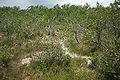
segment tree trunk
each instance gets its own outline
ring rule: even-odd
[[[78,32],[74,31],[75,36],[75,40],[76,40],[78,44],[80,43],[77,37],[77,33]]]

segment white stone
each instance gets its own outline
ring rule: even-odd
[[[29,58],[25,58],[21,60],[21,62],[23,65],[28,64],[26,65],[30,64],[31,60],[32,62],[32,58],[28,57]]]

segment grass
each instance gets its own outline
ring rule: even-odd
[[[65,46],[69,48],[69,51],[80,55],[88,55],[89,57],[90,53],[90,52],[86,45],[84,45],[81,43],[77,43],[74,38],[68,38],[70,39],[66,40],[64,44],[65,44]]]
[[[94,71],[86,69],[82,70],[84,69],[81,67],[85,66],[85,60],[80,58],[71,58],[68,56],[63,55],[62,57],[60,56],[57,58],[55,58],[59,55],[55,55],[54,52],[53,55],[48,59],[46,58],[42,59],[40,58],[44,56],[38,56],[40,57],[39,61],[38,61],[31,63],[31,65],[26,68],[33,73],[30,79],[35,80],[98,80],[97,77],[97,73]],[[57,56],[55,57],[53,56]],[[58,64],[59,63],[61,64]]]

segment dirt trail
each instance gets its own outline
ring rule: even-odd
[[[82,56],[75,54],[77,53],[72,53],[70,52],[68,47],[65,47],[64,42],[64,41],[68,39],[63,39],[65,40],[61,40],[60,42],[62,50],[64,50],[65,54],[68,55],[72,58],[81,58],[86,59],[88,65],[92,63],[90,59],[92,57],[88,56]]]
[[[64,45],[64,41],[68,39],[63,39],[65,40],[60,40],[59,42],[63,51],[65,52],[65,55],[68,55],[72,58],[81,58],[86,59],[86,61],[88,65],[92,63],[90,59],[92,57],[86,56],[81,56],[75,53],[71,53],[69,50],[69,48]],[[32,57],[28,57],[21,60],[21,64],[23,65],[27,64],[26,65],[30,64],[31,61],[36,60],[32,58],[36,57],[34,56]],[[40,51],[39,53],[41,53]],[[37,54],[36,52],[35,54]],[[57,42],[58,42],[58,41],[57,40]]]

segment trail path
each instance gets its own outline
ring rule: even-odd
[[[64,45],[64,41],[68,39],[63,39],[65,40],[60,40],[59,42],[63,51],[65,52],[65,55],[68,55],[72,58],[81,58],[86,59],[87,65],[90,65],[92,63],[90,59],[92,57],[86,56],[81,56],[75,53],[71,53],[69,50],[69,48]],[[22,65],[27,64],[27,65],[30,64],[31,61],[36,60],[32,58],[36,57],[34,56],[32,57],[28,57],[21,60]],[[39,53],[41,53],[40,51]],[[57,40],[57,42],[58,42],[58,41]],[[37,53],[36,52],[36,54],[37,54]]]
[[[68,55],[72,58],[81,58],[86,59],[87,65],[89,65],[93,62],[89,59],[92,57],[88,56],[82,56],[75,54],[77,53],[72,53],[70,52],[68,47],[65,47],[64,42],[64,41],[68,39],[63,39],[65,40],[61,40],[60,42],[62,50],[64,50],[66,56],[67,55]]]

